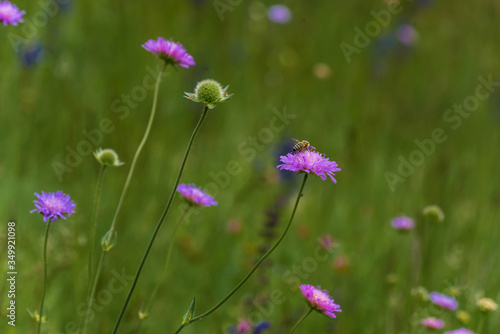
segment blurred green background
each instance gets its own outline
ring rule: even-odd
[[[114,271],[133,275],[171,190],[186,145],[203,107],[182,97],[184,92],[192,92],[198,80],[212,78],[229,87],[235,97],[211,110],[194,146],[181,182],[207,186],[231,159],[238,161],[243,169],[214,195],[220,205],[202,210],[182,225],[175,246],[171,269],[149,318],[143,322],[140,333],[174,333],[194,295],[197,299],[197,314],[207,310],[237,284],[266,248],[284,230],[302,177],[277,171],[278,156],[291,150],[292,138],[305,139],[341,166],[337,184],[310,177],[290,234],[255,276],[216,313],[186,328],[183,333],[223,333],[241,317],[259,321],[259,305],[265,310],[263,318],[273,323],[270,333],[287,333],[307,308],[300,294],[283,275],[313,259],[320,237],[329,234],[337,241],[331,255],[300,275],[302,283],[323,286],[344,309],[335,321],[314,313],[299,328],[296,333],[409,333],[414,319],[440,313],[428,304],[415,302],[410,295],[415,262],[409,254],[423,249],[427,259],[420,282],[430,291],[449,292],[450,287],[459,287],[460,309],[470,312],[472,319],[465,327],[476,330],[480,316],[474,303],[483,294],[500,302],[499,229],[500,180],[499,171],[500,87],[496,86],[460,124],[444,120],[447,110],[474,95],[480,76],[500,82],[499,3],[479,0],[473,4],[444,1],[403,1],[401,9],[348,63],[339,45],[344,42],[354,46],[357,26],[364,32],[366,23],[375,22],[372,11],[388,10],[385,1],[284,2],[293,14],[290,22],[279,24],[268,19],[269,1],[74,1],[61,7],[49,5],[58,12],[43,19],[42,2],[19,0],[15,3],[27,12],[24,25],[0,27],[0,131],[2,135],[0,171],[1,254],[5,254],[7,221],[17,222],[17,320],[15,329],[2,317],[1,333],[33,333],[36,325],[26,310],[38,309],[42,284],[42,248],[45,225],[40,216],[30,214],[34,192],[64,190],[76,203],[76,213],[67,220],[54,223],[49,240],[49,282],[46,300],[49,320],[43,327],[45,333],[69,333],[64,326],[79,319],[86,292],[89,224],[99,166],[92,155],[84,155],[81,162],[58,178],[53,163],[65,164],[68,151],[87,139],[81,131],[93,131],[107,117],[114,127],[92,148],[113,147],[127,165],[105,171],[97,238],[108,229],[134,153],[146,127],[152,101],[152,90],[124,115],[114,107],[126,105],[119,100],[139,86],[160,61],[140,47],[146,40],[160,36],[181,42],[197,63],[192,69],[168,69],[160,89],[158,109],[153,130],[141,156],[118,222],[118,245],[110,252],[98,290],[106,289]],[[119,333],[133,333],[140,305],[149,294],[162,267],[172,227],[185,204],[177,197],[133,296]],[[386,172],[397,174],[401,157],[408,160],[417,147],[414,140],[430,139],[435,128],[442,128],[447,138],[406,177],[390,189]],[[96,312],[89,333],[110,333],[130,284]],[[416,219],[427,240],[418,247],[416,232],[405,236],[391,229],[391,218],[404,214]],[[444,223],[424,227],[421,211],[428,204],[438,204],[446,214]],[[265,138],[276,110],[295,115],[282,129]],[[484,333],[499,333],[499,311],[489,316]],[[443,314],[449,330],[461,327],[453,312]],[[258,138],[255,158],[244,152],[250,137]],[[7,285],[1,280],[2,315],[7,311]],[[283,293],[283,303],[268,302],[274,289]],[[30,41],[13,48],[13,35]],[[223,14],[215,8],[221,2],[227,6]]]

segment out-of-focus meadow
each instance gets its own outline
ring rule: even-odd
[[[76,214],[53,224],[49,241],[49,276],[46,302],[48,321],[43,327],[44,333],[67,333],[66,324],[80,321],[86,294],[89,225],[99,164],[90,153],[68,158],[69,151],[87,151],[85,131],[93,133],[99,142],[91,148],[113,147],[126,165],[105,171],[97,232],[98,239],[108,230],[132,157],[144,132],[152,103],[152,85],[160,61],[140,47],[146,40],[160,36],[181,42],[197,63],[193,68],[176,70],[169,68],[160,88],[157,114],[149,140],[143,151],[118,221],[118,244],[109,254],[98,290],[106,289],[115,272],[133,276],[173,185],[187,143],[203,106],[182,97],[202,79],[212,78],[228,86],[233,98],[211,110],[194,146],[181,182],[208,187],[220,205],[203,209],[180,228],[169,273],[149,318],[141,326],[142,333],[174,333],[194,295],[198,314],[212,306],[234,287],[283,229],[289,217],[302,177],[276,170],[279,156],[291,150],[292,138],[305,139],[341,166],[336,183],[310,177],[289,235],[249,282],[213,315],[184,329],[184,333],[223,333],[240,318],[271,321],[271,333],[287,333],[306,309],[296,281],[328,289],[343,311],[333,320],[315,313],[305,320],[296,333],[409,333],[412,323],[427,315],[441,315],[428,303],[415,301],[409,290],[423,284],[429,291],[454,292],[458,288],[459,309],[471,313],[471,322],[462,326],[452,311],[444,314],[447,331],[463,326],[475,330],[481,317],[475,301],[483,295],[500,302],[499,230],[500,212],[500,84],[475,89],[486,80],[500,81],[500,5],[494,1],[480,0],[472,4],[447,1],[402,1],[399,13],[389,15],[390,22],[368,37],[367,47],[356,47],[356,26],[364,32],[366,23],[377,22],[372,12],[389,11],[384,1],[317,1],[285,2],[292,14],[290,22],[278,23],[268,19],[269,1],[74,1],[54,8],[58,11],[42,22],[43,2],[16,0],[16,4],[27,12],[23,25],[0,27],[0,105],[1,253],[5,254],[7,221],[16,221],[17,307],[16,327],[7,326],[7,319],[2,316],[1,333],[33,333],[37,325],[26,310],[37,310],[41,296],[42,252],[45,225],[39,215],[31,214],[35,192],[63,190],[76,202]],[[177,197],[149,258],[119,332],[132,333],[140,305],[149,294],[162,267],[171,231],[185,204]],[[95,319],[89,324],[92,333],[110,333],[131,284],[125,277],[125,288],[96,304]],[[417,230],[404,235],[391,228],[390,219],[403,214],[417,219]],[[438,204],[447,216],[440,225],[423,221],[421,211],[429,204]],[[489,314],[483,333],[499,333],[500,312]],[[327,257],[316,239],[329,233],[336,241]],[[1,314],[6,315],[8,285],[1,281]],[[415,283],[416,262],[421,250],[425,256],[420,281]],[[239,162],[242,170],[223,178],[229,161]],[[347,59],[341,48],[344,42],[357,49]],[[427,241],[418,243],[417,232],[424,230]],[[104,118],[109,119],[106,132],[98,131]],[[415,140],[427,143],[427,154],[416,144]],[[280,294],[279,302],[271,302],[272,292]],[[428,143],[437,130],[439,140]],[[460,113],[452,108],[467,103]],[[16,43],[31,36],[29,44]],[[423,333],[417,324],[412,333]]]

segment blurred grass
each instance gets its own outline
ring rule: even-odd
[[[212,316],[185,329],[184,333],[221,332],[226,326],[256,310],[244,301],[256,295],[268,297],[273,288],[284,292],[286,299],[269,317],[276,329],[271,332],[285,333],[304,310],[302,298],[281,279],[283,273],[313,254],[317,236],[330,233],[342,244],[333,256],[346,255],[351,265],[343,275],[334,270],[331,257],[303,281],[329,289],[344,311],[335,321],[314,314],[302,325],[301,332],[370,333],[394,333],[408,330],[409,316],[402,303],[409,303],[409,239],[398,235],[390,229],[389,220],[399,214],[414,216],[427,204],[439,204],[447,214],[444,225],[431,229],[437,246],[425,274],[428,289],[443,290],[452,283],[465,287],[460,306],[474,313],[475,294],[480,291],[499,301],[499,201],[499,92],[480,106],[455,132],[442,119],[444,111],[473,93],[480,76],[498,78],[499,4],[479,0],[473,6],[444,1],[419,9],[403,3],[404,10],[384,32],[394,31],[399,22],[411,23],[420,34],[419,44],[406,52],[390,50],[380,55],[375,39],[347,64],[338,44],[353,41],[355,26],[362,27],[371,20],[370,11],[386,8],[382,1],[356,2],[287,3],[295,16],[289,25],[277,25],[258,15],[261,2],[242,2],[220,20],[210,1],[161,2],[75,1],[67,11],[51,19],[36,35],[46,48],[41,63],[31,68],[22,67],[7,38],[9,31],[21,35],[22,27],[2,27],[0,106],[2,142],[0,209],[2,220],[17,221],[17,325],[13,333],[31,332],[35,325],[24,310],[37,308],[41,289],[41,251],[44,225],[38,217],[30,214],[34,192],[64,190],[77,202],[77,213],[67,221],[55,224],[50,237],[49,288],[46,304],[50,311],[45,333],[63,332],[66,322],[79,320],[75,310],[85,297],[87,236],[98,166],[90,155],[59,183],[51,165],[55,161],[64,162],[67,146],[74,148],[84,138],[82,131],[96,129],[103,118],[110,118],[117,129],[105,136],[101,146],[115,148],[124,162],[129,163],[143,133],[149,114],[152,92],[123,121],[111,108],[113,101],[142,83],[147,66],[156,67],[158,61],[139,46],[148,39],[162,36],[181,41],[198,65],[188,70],[170,71],[161,86],[158,112],[153,131],[140,160],[118,224],[119,244],[112,252],[100,288],[106,287],[112,269],[134,273],[146,244],[168,196],[187,141],[202,107],[181,97],[184,91],[192,91],[197,81],[210,77],[229,85],[234,98],[211,111],[191,154],[183,181],[204,185],[212,181],[208,173],[222,171],[230,160],[238,160],[244,169],[218,195],[219,207],[207,209],[182,228],[172,265],[173,271],[143,332],[170,333],[177,327],[193,296],[197,296],[197,309],[200,313],[213,305],[238,282],[256,258],[266,211],[278,194],[298,191],[297,176],[289,186],[279,179],[275,167],[281,142],[291,137],[308,139],[316,148],[339,163],[338,184],[311,179],[308,183],[291,233],[271,258],[273,266],[260,272],[271,280],[263,287],[255,278]],[[383,173],[397,170],[399,154],[407,158],[416,147],[413,140],[428,138],[436,126],[445,129],[448,139],[392,193]],[[132,326],[142,297],[149,294],[163,259],[171,226],[182,202],[177,199],[141,278],[122,330],[125,334]],[[238,145],[270,124],[274,109],[286,109],[297,116],[250,163],[239,153]],[[98,238],[108,229],[128,168],[106,171],[98,230]],[[95,332],[109,333],[125,297],[125,291],[118,293],[92,324]],[[321,81],[312,72],[318,62],[329,64],[333,75]],[[38,3],[18,0],[17,5],[27,11],[27,22],[40,10]],[[236,238],[225,231],[230,219],[240,219],[244,229]],[[291,211],[290,204],[281,211],[278,234]],[[499,313],[491,315],[490,334],[500,327]],[[389,287],[385,276],[397,272],[400,283]],[[458,264],[450,267],[450,256],[459,252]]]

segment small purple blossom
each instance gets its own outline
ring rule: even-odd
[[[177,190],[183,197],[187,201],[191,204],[208,207],[209,206],[215,206],[219,204],[209,195],[193,184],[179,184]]]
[[[444,327],[444,322],[443,320],[431,317],[429,317],[427,318],[422,319],[420,323],[425,327],[429,329],[438,330]]]
[[[300,285],[301,291],[305,298],[307,302],[311,307],[319,312],[324,314],[332,318],[336,318],[335,312],[342,312],[339,305],[334,303],[334,299],[329,296],[328,291],[322,289],[318,286],[317,288],[311,285]]]
[[[0,0],[0,20],[3,24],[4,26],[8,25],[12,25],[17,26],[18,24],[23,22],[23,16],[26,12],[24,10],[20,11],[17,6],[13,4],[8,1],[7,0],[3,1]]]
[[[167,41],[160,37],[156,40],[149,40],[144,44],[142,46],[144,49],[156,55],[160,58],[169,63],[173,65],[178,65],[185,68],[195,65],[193,57],[189,54],[187,52],[181,44],[170,41]]]
[[[42,191],[42,194],[35,193],[37,200],[34,200],[34,202],[36,209],[31,210],[30,213],[37,212],[41,213],[44,217],[44,221],[46,222],[50,220],[52,222],[60,218],[65,219],[74,213],[75,203],[71,200],[69,195],[64,194],[61,190],[54,193],[46,193]],[[64,216],[65,213],[68,216]]]
[[[458,307],[458,303],[455,299],[455,298],[436,292],[432,292],[429,296],[430,300],[435,304],[441,307],[442,308],[450,310],[456,310]]]
[[[476,334],[470,330],[464,328],[460,328],[460,329],[445,332],[444,334]]]
[[[313,150],[308,149],[297,153],[289,153],[285,156],[280,156],[280,160],[283,164],[276,166],[281,170],[287,170],[297,172],[313,173],[319,176],[322,180],[326,180],[328,175],[335,184],[337,182],[334,176],[334,172],[341,170],[335,161],[331,161],[323,155]]]
[[[398,27],[397,32],[398,38],[400,42],[407,46],[411,46],[415,44],[417,42],[418,38],[418,32],[410,25],[404,24]]]
[[[232,326],[228,328],[228,333],[241,334],[246,334],[250,333],[255,334],[261,334],[265,329],[269,329],[270,327],[270,323],[266,321],[265,322],[261,322],[253,326],[250,321],[249,321],[245,319],[240,319],[237,324]]]
[[[415,225],[414,220],[408,217],[402,216],[401,217],[397,217],[392,220],[391,224],[394,229],[401,230],[410,230],[414,228]]]
[[[277,23],[282,24],[288,23],[291,19],[292,15],[290,10],[287,6],[283,5],[274,5],[269,8],[268,15],[269,19],[273,22]]]

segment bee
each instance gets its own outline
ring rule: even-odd
[[[294,153],[298,153],[307,150],[310,146],[310,145],[308,141],[304,140],[299,141],[299,140],[292,138],[296,143],[293,147],[293,149],[292,149]]]

